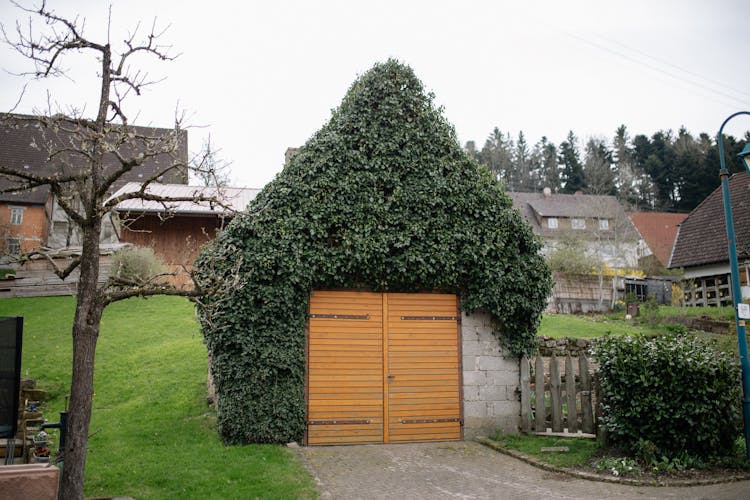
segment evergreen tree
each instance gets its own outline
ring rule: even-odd
[[[518,135],[518,139],[515,145],[513,159],[513,163],[508,185],[510,191],[531,192],[534,190],[534,180],[532,176],[532,161],[530,152],[522,130]]]
[[[560,170],[558,162],[558,152],[554,143],[548,141],[546,137],[542,137],[540,142],[541,158],[541,172],[540,176],[542,189],[546,187],[550,188],[554,192],[560,191],[561,187]]]
[[[487,139],[480,153],[480,164],[484,165],[496,179],[501,180],[507,184],[507,179],[512,168],[513,142],[509,134],[505,134],[496,127]]]
[[[613,157],[616,189],[618,198],[623,205],[632,209],[637,209],[639,193],[638,190],[638,182],[633,150],[630,144],[630,138],[626,127],[624,124],[617,128],[613,141]]]
[[[604,139],[591,137],[586,145],[585,152],[584,173],[588,193],[600,195],[614,195],[616,192],[614,171],[612,169],[612,153],[607,147]]]
[[[578,140],[571,129],[568,134],[567,139],[560,144],[559,158],[559,162],[562,166],[562,192],[570,194],[586,189],[585,177],[577,144]]]

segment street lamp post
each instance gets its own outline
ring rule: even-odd
[[[733,118],[739,115],[750,115],[749,111],[740,111],[731,115],[722,123],[717,136],[721,169],[720,172],[728,246],[731,275],[732,296],[736,325],[736,329],[742,375],[742,404],[744,428],[744,433],[746,444],[746,456],[750,459],[750,362],[748,358],[748,349],[745,328],[745,319],[749,319],[744,311],[739,310],[742,299],[734,228],[729,186],[729,173],[726,167],[722,132],[725,125]],[[750,144],[746,144],[742,152],[738,155],[744,160],[746,170],[750,176]]]

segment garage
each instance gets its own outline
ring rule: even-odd
[[[310,298],[307,332],[306,411],[305,442],[310,445],[415,442],[458,440],[462,438],[461,359],[458,300],[456,295],[436,293],[413,294],[348,291],[313,291]]]

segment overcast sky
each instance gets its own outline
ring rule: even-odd
[[[189,131],[190,150],[198,150],[207,133],[231,163],[233,185],[260,188],[281,170],[286,147],[301,145],[326,122],[354,80],[377,62],[393,57],[411,66],[454,126],[461,144],[474,139],[480,148],[495,126],[516,136],[522,129],[530,145],[545,136],[558,145],[571,129],[582,139],[595,135],[611,138],[619,124],[625,124],[632,135],[685,126],[690,132],[715,134],[725,117],[738,110],[750,110],[750,27],[746,0],[478,1],[286,1],[222,1],[113,0],[110,38],[114,47],[141,19],[145,31],[156,17],[158,27],[170,26],[161,40],[181,55],[173,62],[159,62],[147,57],[136,60],[154,79],[167,78],[144,95],[130,101],[130,117],[138,113],[137,125],[172,126],[176,107],[186,111],[194,128]],[[32,84],[16,111],[28,113],[45,107],[48,84],[57,103],[84,108],[93,116],[97,98],[96,64],[84,63],[90,56],[65,60],[71,79]],[[48,0],[48,5],[60,15],[87,19],[85,34],[95,41],[106,41],[108,6],[104,1]],[[0,74],[0,110],[13,108],[24,80],[5,73]],[[28,69],[6,45],[0,48],[0,68],[13,73]],[[28,17],[5,0],[0,0],[0,20],[11,29],[15,19]],[[750,117],[735,118],[725,131],[739,137],[750,128]]]

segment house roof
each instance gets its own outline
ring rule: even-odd
[[[670,268],[681,267],[690,267],[729,261],[722,192],[720,186],[698,205],[680,225],[669,265]],[[730,176],[729,187],[736,241],[736,247],[739,258],[750,258],[750,178],[744,171]]]
[[[69,153],[57,155],[50,160],[47,145],[59,150],[76,142],[77,138],[73,130],[77,126],[72,120],[63,122],[63,126],[55,126],[49,118],[24,115],[0,113],[0,165],[22,171],[28,171],[43,176],[73,174],[75,169],[83,167],[85,161],[82,156]],[[126,173],[112,186],[111,191],[115,191],[129,181],[145,180],[154,176],[171,166],[175,159],[167,153],[162,153],[144,160],[142,164]],[[145,151],[154,140],[176,133],[174,129],[130,126],[133,138],[118,148],[121,154],[132,157]],[[49,193],[49,186],[41,186],[31,189],[22,189],[17,192],[0,193],[0,202],[40,204],[46,203]],[[188,161],[187,144],[187,131],[181,130],[178,137],[178,147],[176,153],[176,160],[185,165]],[[178,183],[187,183],[186,169],[171,169],[159,179],[167,182]],[[104,157],[104,172],[112,171],[121,165],[113,153],[106,153]],[[16,178],[0,175],[0,190],[21,186]]]
[[[550,217],[565,218],[589,218],[617,220],[626,218],[623,208],[614,196],[602,195],[572,194],[556,194],[508,192],[513,204],[514,208],[518,209],[531,225],[536,233],[548,237],[554,237],[559,236],[559,231],[549,229],[541,223],[541,219]]]
[[[191,186],[180,184],[154,184],[149,185],[146,193],[167,198],[181,198],[201,196],[215,198],[222,201],[229,209],[211,202],[177,201],[164,203],[156,201],[136,199],[131,199],[120,202],[114,209],[119,212],[154,213],[167,213],[182,215],[215,215],[230,212],[244,211],[249,203],[259,193],[260,189],[243,188]],[[113,196],[114,197],[140,190],[142,184],[138,182],[131,182],[120,188]]]
[[[677,232],[679,224],[683,222],[688,214],[683,214],[659,212],[629,212],[628,214],[633,224],[654,255],[662,265],[668,265]]]

